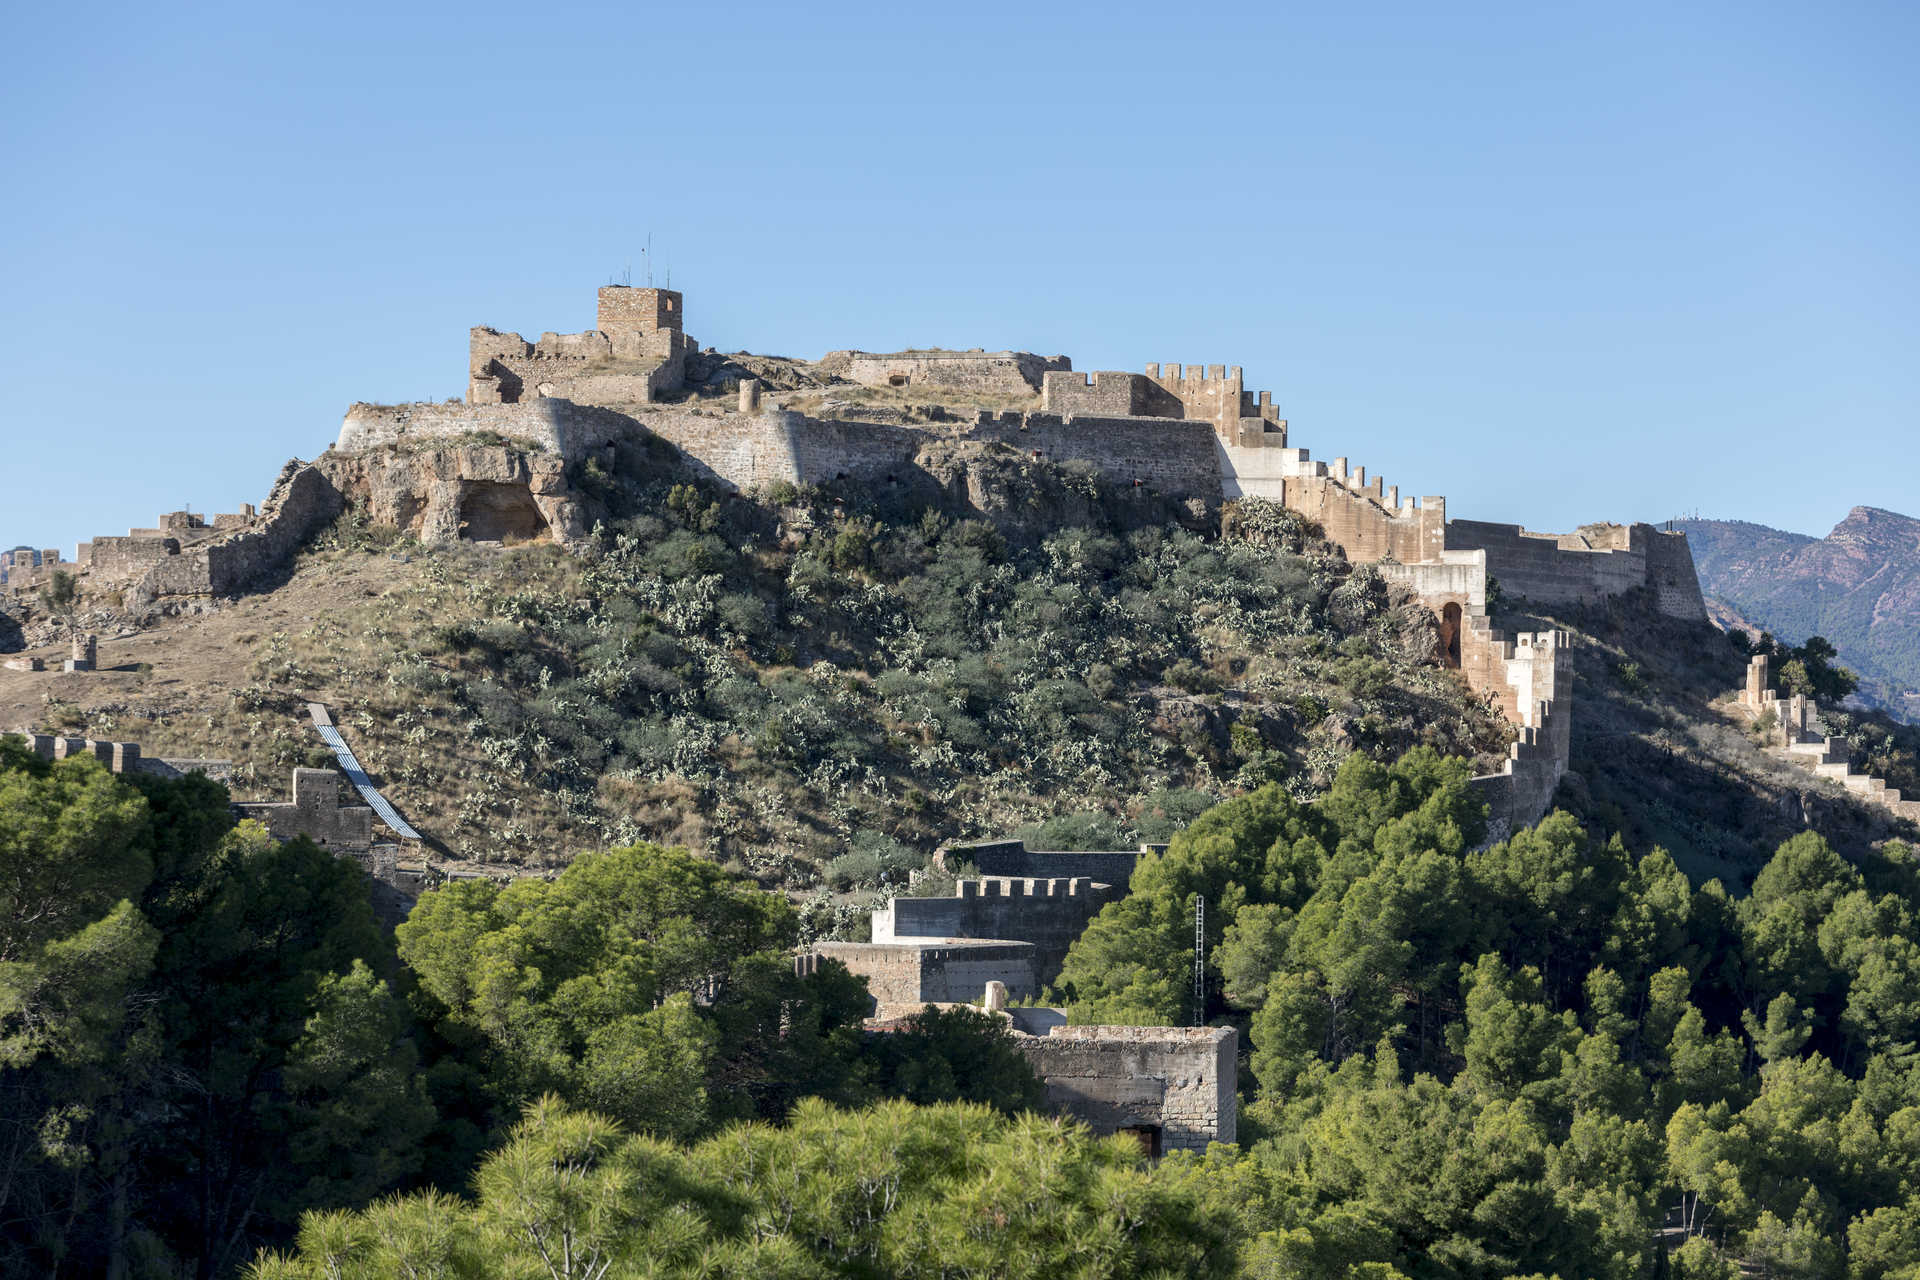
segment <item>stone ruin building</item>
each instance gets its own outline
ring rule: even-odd
[[[1847,747],[1822,730],[1818,701],[1800,693],[1782,697],[1771,687],[1770,656],[1760,654],[1752,656],[1738,703],[1739,711],[1762,732],[1765,747],[1836,783],[1868,803],[1884,809],[1899,818],[1920,824],[1920,799],[1907,799],[1899,789],[1887,786],[1885,780],[1853,771]]]
[[[1203,1149],[1210,1141],[1233,1142],[1236,1134],[1237,1035],[1231,1027],[1066,1026],[1064,1011],[1039,1007],[1007,1007],[1007,1000],[1035,998],[1058,977],[1067,950],[1102,906],[1124,895],[1139,851],[1079,852],[1030,851],[1018,840],[951,848],[937,855],[942,864],[955,855],[980,866],[981,876],[959,880],[951,897],[896,896],[874,913],[872,943],[816,942],[800,962],[803,971],[831,959],[866,979],[875,1001],[870,1027],[885,1030],[928,1005],[948,1007],[984,1000],[986,1009],[1008,1018],[1018,1047],[1046,1086],[1049,1106],[1088,1124],[1097,1133],[1133,1132],[1154,1157],[1168,1149]]]
[[[378,880],[404,889],[397,869],[397,847],[391,834],[377,835],[374,810],[366,805],[342,804],[340,774],[331,769],[294,768],[289,800],[269,802],[234,802],[230,806],[236,818],[259,821],[276,840],[285,841],[302,835],[339,855],[353,859]],[[233,777],[232,761],[220,759],[154,757],[144,754],[139,744],[20,732],[0,734],[0,738],[11,738],[47,761],[90,756],[114,773],[177,777],[198,773],[225,784]]]

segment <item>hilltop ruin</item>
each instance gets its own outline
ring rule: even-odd
[[[781,484],[875,491],[899,484],[939,484],[927,471],[929,453],[957,444],[1009,447],[1025,457],[1091,466],[1108,480],[1207,508],[1244,497],[1273,500],[1309,519],[1354,562],[1372,564],[1435,611],[1440,659],[1503,710],[1517,734],[1502,772],[1476,781],[1490,804],[1494,840],[1543,814],[1567,763],[1572,668],[1564,633],[1502,634],[1487,614],[1490,579],[1509,597],[1543,605],[1585,603],[1643,590],[1661,612],[1688,621],[1706,617],[1686,538],[1643,525],[1592,524],[1559,536],[1450,516],[1443,496],[1411,496],[1342,456],[1323,463],[1292,444],[1271,392],[1248,390],[1241,366],[1151,363],[1141,372],[1074,372],[1069,357],[1006,351],[835,352],[811,368],[810,385],[830,392],[809,413],[806,396],[747,375],[759,357],[715,357],[686,334],[683,294],[665,289],[610,286],[598,290],[596,327],[576,334],[545,333],[536,341],[486,326],[472,329],[464,400],[350,407],[333,444],[315,463],[289,462],[263,507],[212,520],[176,512],[154,528],[82,544],[73,565],[91,590],[120,589],[131,607],[236,593],[283,562],[306,536],[348,507],[427,542],[548,540],[573,545],[589,533],[594,502],[578,485],[582,469],[609,466],[620,446],[672,447],[678,462],[727,490],[752,493]],[[950,404],[981,396],[1024,406],[955,413],[940,407],[857,405],[830,397],[835,383]]]

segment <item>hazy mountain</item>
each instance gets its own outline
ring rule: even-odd
[[[1676,522],[1688,534],[1703,589],[1718,617],[1746,622],[1796,644],[1812,633],[1825,636],[1838,647],[1843,662],[1863,676],[1862,697],[1908,719],[1920,719],[1920,592],[1920,520],[1879,508],[1856,507],[1822,539],[1739,521],[1695,520]]]

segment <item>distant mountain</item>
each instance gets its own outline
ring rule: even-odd
[[[1876,508],[1856,507],[1823,539],[1739,521],[1689,520],[1675,523],[1687,533],[1704,593],[1717,620],[1762,628],[1793,644],[1820,633],[1837,646],[1843,663],[1862,675],[1862,698],[1909,720],[1920,721],[1920,519]]]

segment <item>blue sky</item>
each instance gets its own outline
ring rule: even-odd
[[[705,345],[795,355],[928,344],[1067,352],[1085,370],[1170,361],[1242,364],[1317,457],[1347,456],[1409,492],[1447,494],[1451,513],[1550,528],[1697,512],[1822,533],[1857,503],[1920,513],[1920,238],[1915,6],[1890,4],[1081,6],[744,5],[95,6],[16,13],[0,66],[0,317],[0,544],[60,545],[150,522],[163,509],[225,510],[261,498],[283,460],[322,451],[352,400],[440,399],[463,392],[467,327],[573,331],[592,325],[593,292],[654,245],[655,274],[687,292],[688,329]]]

